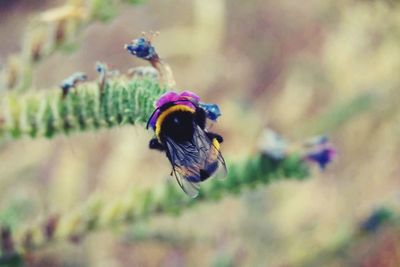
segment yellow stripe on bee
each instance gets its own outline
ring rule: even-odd
[[[211,163],[217,160],[218,158],[219,153],[220,149],[220,144],[215,137],[212,141],[212,146],[210,147],[209,154],[207,158],[207,162],[210,163]]]
[[[167,116],[174,112],[181,111],[193,113],[195,113],[195,110],[185,105],[175,105],[171,107],[162,112],[157,119],[156,124],[155,131],[157,138],[160,142],[160,136],[161,126]]]
[[[218,152],[220,149],[220,144],[215,137],[213,140],[213,145],[216,149]]]

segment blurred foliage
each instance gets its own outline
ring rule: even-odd
[[[308,175],[308,168],[300,156],[291,155],[281,160],[276,160],[262,154],[233,165],[229,165],[229,176],[225,179],[214,179],[202,188],[197,198],[193,199],[186,196],[177,185],[168,181],[164,186],[154,188],[141,192],[134,190],[125,197],[111,201],[98,198],[94,199],[77,211],[58,217],[51,217],[38,226],[28,226],[20,231],[15,230],[16,239],[11,232],[9,239],[1,238],[2,250],[2,258],[0,258],[0,264],[3,262],[12,266],[16,254],[26,254],[50,244],[55,240],[80,240],[89,233],[97,229],[115,226],[119,224],[136,222],[147,218],[153,215],[158,215],[164,213],[178,215],[185,209],[203,201],[214,201],[219,200],[227,194],[238,194],[248,187],[252,188],[261,183],[266,184],[273,181],[285,178],[291,179],[305,179]],[[6,244],[8,239],[12,240],[13,248],[8,250]],[[14,223],[9,220],[10,226]]]
[[[345,103],[341,103],[324,114],[317,118],[315,125],[307,125],[309,129],[313,129],[313,131],[321,133],[330,132],[334,130],[339,127],[346,122],[351,120],[354,116],[360,115],[358,114],[371,110],[372,106],[380,99],[377,99],[376,95],[367,92],[359,95],[350,100]]]
[[[9,90],[14,89],[20,91],[28,90],[32,85],[32,75],[35,65],[40,61],[49,56],[57,50],[61,50],[68,53],[74,52],[78,46],[77,37],[82,28],[98,20],[105,22],[109,21],[116,16],[119,10],[118,6],[123,2],[127,2],[133,4],[138,4],[143,1],[121,0],[66,0],[64,5],[44,11],[32,18],[23,37],[22,50],[19,54],[9,56],[8,60],[0,70],[0,91]]]
[[[98,19],[102,21],[107,21],[113,18],[117,13],[115,2],[115,0],[93,0],[92,3],[91,13],[91,17]]]
[[[225,197],[213,204],[204,204],[182,213],[179,219],[161,215],[145,221],[146,230],[128,241],[129,233],[119,240],[114,235],[122,231],[117,225],[87,238],[75,246],[55,243],[30,255],[31,266],[236,266],[371,266],[396,267],[400,265],[400,231],[397,224],[399,185],[398,173],[399,137],[399,77],[400,7],[396,1],[277,1],[176,0],[172,1],[148,1],[140,7],[129,7],[117,2],[108,10],[95,11],[110,24],[91,23],[84,27],[72,54],[50,53],[37,64],[28,64],[15,55],[3,61],[7,54],[16,52],[19,42],[12,30],[26,13],[12,13],[15,18],[1,14],[2,36],[7,36],[0,45],[1,60],[6,63],[7,82],[27,88],[50,88],[74,71],[84,71],[93,77],[93,61],[103,60],[124,70],[138,63],[121,50],[122,44],[143,30],[160,30],[162,35],[154,41],[172,67],[180,89],[192,89],[205,100],[219,104],[223,114],[219,122],[212,128],[224,136],[223,154],[233,162],[241,163],[245,155],[254,155],[259,133],[266,124],[296,140],[302,140],[311,134],[330,130],[340,156],[321,178],[298,182],[277,180],[266,188],[261,187],[242,191],[236,198]],[[33,141],[22,138],[15,143],[4,142],[1,147],[0,216],[2,222],[13,224],[11,229],[21,229],[23,222],[33,227],[42,223],[53,214],[67,214],[74,207],[82,208],[89,196],[101,192],[107,202],[127,192],[126,188],[135,187],[138,191],[156,188],[161,180],[155,178],[168,174],[170,170],[165,156],[147,151],[148,133],[139,127],[114,128],[107,131],[70,135],[67,139],[55,136],[51,141],[38,138]],[[39,43],[41,33],[28,28],[27,32],[32,34],[32,43]],[[54,90],[42,93],[57,98],[60,93]],[[24,83],[16,73],[24,73]],[[110,209],[107,218],[114,218]],[[75,29],[72,24],[65,29]],[[5,45],[10,42],[13,50]]]

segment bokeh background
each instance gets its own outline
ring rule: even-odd
[[[301,141],[315,134],[328,133],[338,150],[338,158],[323,174],[315,169],[311,178],[304,181],[283,181],[245,192],[237,197],[227,196],[217,203],[202,204],[177,217],[161,216],[136,225],[104,230],[90,235],[78,244],[57,243],[34,254],[33,266],[296,266],[400,266],[400,234],[398,225],[388,225],[365,236],[354,235],[354,230],[375,210],[384,207],[396,212],[399,204],[399,172],[400,30],[400,7],[398,1],[336,1],[192,0],[155,1],[146,0],[137,5],[119,4],[113,18],[103,22],[96,21],[85,26],[65,49],[60,49],[35,65],[32,77],[32,89],[43,90],[54,88],[73,71],[85,71],[92,80],[96,77],[94,63],[99,60],[123,71],[146,63],[129,56],[122,46],[144,31],[157,30],[162,33],[153,41],[159,53],[172,67],[179,88],[195,91],[206,101],[218,103],[224,114],[214,129],[225,137],[222,152],[228,160],[239,160],[257,149],[257,140],[263,128],[270,127],[291,140]],[[37,140],[26,139],[0,145],[0,220],[15,227],[36,222],[52,214],[61,214],[77,207],[96,194],[111,200],[127,192],[127,188],[149,188],[169,178],[170,166],[163,154],[148,150],[147,143],[152,134],[137,126]],[[0,63],[5,63],[9,55],[23,50],[23,38],[39,12],[64,4],[62,0],[48,1],[0,1]],[[139,240],[134,233],[138,228],[148,234]]]

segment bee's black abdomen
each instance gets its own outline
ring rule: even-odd
[[[218,163],[218,161],[214,161],[216,162],[213,162],[207,165],[206,169],[204,171],[207,175],[208,173],[208,177],[204,178],[206,179],[214,174],[217,170],[219,166]]]
[[[193,139],[194,129],[194,124],[193,122],[194,118],[193,113],[184,111],[176,111],[167,116],[161,126],[160,134],[162,139],[163,136],[167,136],[173,140],[178,143],[183,143],[191,141]]]
[[[205,170],[200,170],[200,181],[205,181],[207,179],[211,176],[210,173]]]

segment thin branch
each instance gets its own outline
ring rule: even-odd
[[[98,84],[94,82],[83,83],[72,89],[64,98],[60,89],[30,92],[23,95],[10,92],[1,98],[0,113],[0,140],[8,138],[17,139],[25,136],[36,137],[52,137],[58,134],[67,134],[78,131],[85,131],[102,128],[109,128],[129,124],[145,123],[153,110],[155,100],[165,91],[156,80],[148,79],[140,79],[126,80],[119,78],[107,82],[101,92]]]

